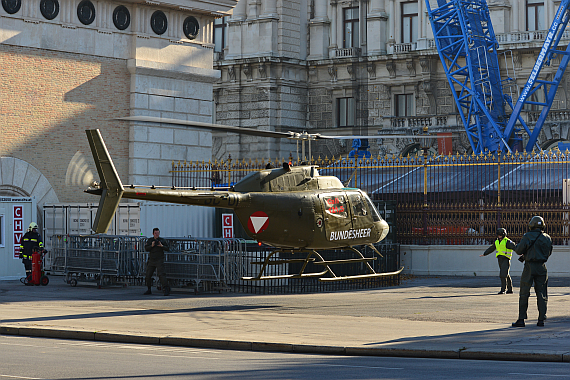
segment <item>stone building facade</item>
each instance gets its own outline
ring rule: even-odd
[[[207,160],[211,157],[211,133],[190,128],[124,122],[115,120],[120,117],[145,115],[178,118],[210,123],[213,118],[213,84],[220,79],[220,72],[213,69],[213,50],[212,31],[214,20],[225,15],[236,4],[234,0],[204,1],[200,0],[134,1],[80,0],[3,0],[0,9],[0,195],[35,197],[39,210],[44,203],[94,202],[99,200],[83,193],[87,171],[96,172],[84,129],[100,128],[123,183],[171,185],[170,171],[172,161]],[[71,168],[72,179],[66,186],[66,175],[75,156],[82,165]]]
[[[435,46],[424,0],[239,0],[232,16],[217,21],[214,27],[215,65],[221,72],[221,80],[214,85],[217,123],[228,125],[282,131],[304,131],[335,135],[373,135],[391,133],[420,133],[426,126],[431,133],[452,133],[453,152],[465,153],[471,150]],[[502,76],[515,78],[516,86],[511,88],[514,99],[527,80],[559,3],[552,0],[489,0],[488,5],[501,53],[508,52],[507,59],[501,58]],[[213,152],[214,158],[265,158],[286,157],[297,149],[293,142],[232,135],[218,137],[214,135]],[[560,86],[548,120],[543,127],[539,141],[542,148],[549,148],[555,141],[568,139],[568,73]],[[419,150],[420,142],[413,139],[383,139],[370,141],[372,155],[407,154]],[[351,144],[341,141],[313,142],[313,156],[335,156],[348,153]],[[523,110],[522,116],[532,128],[537,116],[534,109]],[[557,68],[556,62],[543,70],[543,74],[553,74]],[[560,45],[566,44],[570,37],[566,32]],[[435,139],[431,144],[432,150],[437,150],[438,143]],[[432,0],[431,7],[437,7],[437,1]]]

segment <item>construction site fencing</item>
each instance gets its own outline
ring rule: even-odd
[[[404,157],[396,155],[364,159],[343,157],[310,160],[308,164],[317,165],[321,175],[334,175],[349,186],[360,188],[368,193],[373,200],[395,202],[395,243],[406,244],[443,244],[452,245],[475,244],[487,245],[494,241],[497,228],[506,228],[510,237],[518,242],[528,229],[528,223],[533,215],[543,215],[547,226],[546,231],[557,245],[568,245],[570,241],[570,192],[568,180],[570,176],[570,152],[555,150],[512,154],[508,152],[473,154],[429,155],[427,148],[424,153]],[[262,170],[270,163],[278,168],[284,160],[228,160],[211,162],[179,162],[172,165],[172,185],[176,187],[225,187],[238,181],[251,172]]]
[[[227,265],[233,265],[233,257],[243,257],[246,248],[244,239],[226,239],[166,238],[170,250],[165,253],[165,270],[170,286],[179,287],[192,287],[196,291],[215,291],[230,290],[228,283],[228,274]]]
[[[107,235],[52,235],[51,240],[51,246],[46,263],[50,268],[50,273],[64,276],[66,282],[73,286],[80,282],[95,282],[99,287],[120,282],[124,284],[133,282],[145,274],[143,253],[144,249],[144,240],[139,236]]]
[[[396,286],[400,284],[400,275],[381,277],[325,282],[321,281],[317,278],[291,278],[264,280],[243,280],[242,277],[254,277],[258,275],[264,259],[276,249],[264,245],[260,246],[254,242],[248,242],[244,252],[236,253],[228,257],[227,268],[227,283],[236,291],[257,294],[278,294],[319,292],[375,288],[391,286]],[[399,244],[375,244],[376,249],[384,256],[379,258],[369,247],[358,247],[365,257],[369,258],[376,257],[376,260],[368,262],[377,273],[395,272],[399,269],[400,257]],[[285,264],[267,266],[264,276],[294,275],[300,272],[303,264],[297,262]],[[368,273],[365,263],[337,264],[330,267],[337,276],[348,276]],[[326,261],[356,258],[356,254],[349,250],[319,250],[318,252]],[[279,252],[271,258],[277,260],[303,259],[307,253]],[[312,263],[308,263],[304,271],[306,273],[315,273],[323,271],[323,266]],[[323,277],[332,277],[327,274]]]
[[[188,288],[196,292],[229,291],[264,294],[296,293],[373,288],[400,284],[400,275],[394,276],[334,282],[322,282],[315,278],[264,280],[257,281],[243,280],[242,277],[256,277],[262,267],[258,263],[264,260],[273,248],[242,239],[176,238],[166,238],[170,250],[165,253],[165,270],[169,285],[173,288]],[[51,240],[52,247],[46,259],[46,265],[52,275],[62,275],[67,283],[74,286],[81,282],[92,282],[100,287],[115,284],[144,285],[148,255],[144,248],[147,238],[138,236],[81,235],[52,235]],[[385,257],[378,257],[369,247],[362,247],[362,253],[367,257],[377,257],[371,264],[376,272],[392,272],[399,269],[399,245],[376,244],[377,248]],[[337,276],[357,275],[367,273],[363,263],[335,265],[333,269]],[[265,275],[286,275],[299,273],[302,264],[293,263],[269,267]],[[334,260],[352,258],[355,252],[339,250],[318,251],[327,260]],[[279,259],[304,258],[303,253],[280,253]],[[307,265],[306,272],[322,272],[323,267],[311,263]],[[155,273],[154,285],[162,287]]]

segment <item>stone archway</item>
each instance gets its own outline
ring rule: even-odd
[[[43,174],[32,165],[27,162],[17,158],[9,157],[0,157],[0,196],[35,197],[37,208],[37,222],[42,228],[42,215],[43,205],[47,203],[59,203],[57,195],[51,184]]]

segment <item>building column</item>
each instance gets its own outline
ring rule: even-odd
[[[389,20],[388,19],[389,28],[389,34],[388,43],[395,43],[395,1],[393,0],[389,0],[389,16],[388,14]]]
[[[264,0],[264,13],[262,13],[266,16],[276,16],[277,14],[277,1],[275,0]]]
[[[228,23],[228,37],[227,50],[224,50],[224,59],[238,59],[242,57],[242,41],[244,32],[242,27],[244,26],[243,20],[246,20],[247,2],[249,0],[239,0]]]
[[[253,19],[257,18],[257,0],[248,0],[247,14],[247,18],[249,19]]]
[[[369,12],[367,16],[367,52],[369,56],[381,55],[386,53],[386,33],[388,17],[385,10],[385,0],[371,0]]]
[[[235,7],[233,12],[232,19],[233,20],[239,21],[240,20],[244,20],[246,17],[247,0],[239,0]]]
[[[514,1],[510,4],[512,4],[512,15],[513,19],[512,23],[513,27],[512,31],[514,32],[518,32],[520,31],[519,24],[520,15],[519,14],[519,3],[518,1]]]
[[[315,0],[315,13],[314,18],[310,20],[309,24],[310,34],[310,52],[308,60],[323,59],[328,58],[328,48],[330,43],[329,38],[330,21],[327,14],[327,0]]]
[[[361,0],[359,4],[359,46],[361,50],[361,55],[366,55],[367,51],[367,1]]]
[[[545,29],[548,30],[553,21],[555,16],[555,12],[554,1],[552,0],[546,0],[545,3],[547,9],[545,13]]]
[[[424,39],[425,37],[424,26],[425,22],[424,18],[425,8],[425,2],[423,1],[418,0],[418,39]]]
[[[385,0],[371,0],[370,3],[370,14],[376,14],[385,12]]]
[[[327,11],[327,1],[325,0],[315,0],[314,7],[315,5],[315,16],[313,20],[327,20],[328,22]]]
[[[338,10],[337,3],[335,2],[331,4],[332,8],[332,19],[330,25],[330,30],[331,36],[329,50],[329,58],[333,58],[335,54],[336,49],[338,49],[337,34],[338,36],[338,23],[337,19],[338,15]]]

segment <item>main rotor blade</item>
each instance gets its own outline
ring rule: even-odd
[[[279,138],[293,138],[295,137],[293,132],[282,132],[258,130],[247,128],[238,127],[192,121],[178,119],[154,117],[148,116],[132,116],[119,118],[117,120],[157,123],[176,125],[180,125],[207,129],[240,134],[244,134],[257,136]]]
[[[340,140],[347,139],[381,139],[385,138],[390,139],[400,138],[425,139],[435,139],[439,136],[423,135],[381,135],[359,136],[354,135],[346,136],[334,136],[328,135],[314,134],[315,138],[318,139],[342,139]]]
[[[360,136],[323,135],[319,133],[312,134],[305,132],[284,132],[257,130],[248,128],[229,126],[224,125],[176,119],[147,116],[131,116],[119,118],[116,120],[158,123],[176,125],[181,125],[193,127],[233,133],[276,138],[286,138],[300,140],[333,139],[345,140],[348,139],[387,139],[402,138],[425,139],[434,139],[438,136],[420,135],[382,135]]]

